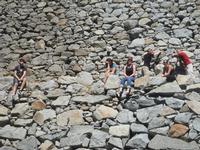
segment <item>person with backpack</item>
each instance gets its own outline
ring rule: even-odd
[[[163,62],[164,67],[163,70],[162,77],[166,77],[167,82],[171,82],[175,80],[176,79],[175,74],[175,69],[174,68],[169,61],[170,60],[167,60]]]

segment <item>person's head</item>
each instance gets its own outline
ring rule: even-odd
[[[150,48],[147,50],[148,54],[154,55],[154,53],[153,49]]]
[[[166,66],[170,64],[169,62],[169,58],[168,60],[164,60],[163,63],[164,66]]]
[[[127,65],[131,65],[133,62],[133,58],[132,57],[128,57],[127,64]]]
[[[113,64],[113,60],[111,58],[107,58],[106,60],[106,64],[105,64],[107,68],[109,66],[107,65],[112,65]]]
[[[18,62],[19,62],[20,65],[22,65],[26,63],[26,61],[22,58],[20,58]]]

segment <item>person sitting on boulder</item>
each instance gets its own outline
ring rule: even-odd
[[[121,97],[123,90],[124,87],[126,82],[127,82],[127,89],[126,93],[127,95],[129,94],[131,89],[132,83],[135,79],[136,71],[136,67],[134,63],[133,62],[133,58],[131,57],[129,57],[127,61],[127,63],[124,68],[123,73],[123,78],[121,79],[120,86],[120,91],[119,96]]]
[[[155,69],[156,65],[158,65],[160,62],[161,51],[155,51],[152,49],[148,49],[148,50],[143,56],[144,65],[143,63],[142,73],[143,75],[147,75],[149,74],[149,70],[154,69]]]
[[[15,95],[17,90],[18,86],[20,86],[19,92],[21,92],[25,86],[26,84],[26,77],[27,69],[25,65],[26,61],[22,58],[20,58],[18,62],[20,64],[18,65],[14,68],[14,75],[13,86],[12,91],[13,95]]]
[[[193,76],[193,66],[191,61],[186,53],[181,50],[176,50],[173,54],[173,56],[177,57],[179,61],[180,65],[180,67],[186,71],[186,74],[191,76],[192,78]]]
[[[106,60],[105,67],[106,68],[105,72],[105,76],[103,81],[105,84],[109,76],[115,74],[116,70],[116,65],[111,58],[107,58]]]
[[[174,68],[169,61],[170,60],[167,60],[163,62],[164,67],[163,70],[162,76],[165,77],[166,77],[167,82],[171,82],[175,80],[175,69]]]

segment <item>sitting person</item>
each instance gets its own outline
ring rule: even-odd
[[[186,53],[180,50],[176,50],[176,52],[174,52],[173,56],[177,57],[179,62],[180,62],[180,67],[182,67],[186,72],[186,74],[191,76],[192,78],[193,76],[193,66],[191,61]]]
[[[175,80],[176,79],[175,76],[175,70],[173,66],[169,63],[169,60],[165,61],[163,63],[164,66],[162,76],[167,78],[167,80],[166,78],[167,82],[171,82]]]
[[[161,51],[155,51],[151,49],[147,49],[149,50],[143,55],[143,59],[144,63],[142,69],[142,74],[145,75],[149,75],[149,71],[152,69],[155,69],[156,65],[158,65],[160,61]]]
[[[105,68],[106,68],[105,72],[105,76],[103,81],[105,84],[109,76],[115,74],[116,70],[116,65],[111,58],[107,58],[106,61]]]
[[[131,89],[132,83],[135,79],[136,71],[136,67],[134,63],[133,65],[133,61],[132,57],[129,57],[127,61],[127,63],[124,68],[123,72],[123,76],[125,76],[121,79],[120,86],[120,91],[119,96],[121,97],[125,83],[127,82],[127,89],[126,93],[127,95],[129,94]]]
[[[14,70],[14,77],[12,90],[12,94],[15,95],[17,90],[18,86],[20,86],[19,92],[21,92],[25,86],[26,84],[26,76],[27,68],[25,67],[25,63],[26,63],[24,59],[22,58],[20,58],[18,62],[20,64],[16,66]]]

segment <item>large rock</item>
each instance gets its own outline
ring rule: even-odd
[[[9,86],[10,88],[13,82],[13,77],[7,76],[9,77],[0,77],[0,91],[6,90],[7,88],[8,90]]]
[[[82,145],[84,138],[82,135],[71,135],[73,136],[65,137],[60,139],[60,147],[72,146],[76,147],[79,146],[80,147]]]
[[[18,149],[8,146],[4,146],[0,148],[0,150],[16,150]]]
[[[200,118],[195,118],[192,122],[192,124],[193,128],[199,132],[200,132]]]
[[[33,150],[37,149],[37,148],[40,143],[37,139],[38,138],[33,137],[35,136],[31,136],[27,138],[22,140],[23,141],[18,142],[16,147],[18,148],[16,149],[25,150]]]
[[[179,149],[184,150],[199,150],[199,147],[197,143],[195,142],[191,142],[189,143],[179,139],[171,138],[166,136],[162,136],[158,134],[149,142],[149,143],[148,147],[152,149],[156,149],[157,150],[162,149],[166,149],[181,150]]]
[[[9,123],[9,118],[6,116],[0,116],[0,126],[4,126]]]
[[[94,94],[99,95],[104,93],[104,83],[103,82],[99,80],[99,81],[93,84],[92,83],[91,89],[91,93]]]
[[[86,133],[92,133],[94,131],[94,127],[90,125],[74,125],[70,127],[70,131],[68,132],[67,136],[78,135],[82,135]]]
[[[14,108],[11,112],[11,115],[22,115],[26,112],[27,112],[29,108],[29,104],[27,103],[18,103],[20,104],[16,104]]]
[[[149,81],[149,76],[142,76],[144,77],[137,78],[135,79],[134,86],[136,88],[144,88],[148,85]]]
[[[174,82],[168,83],[165,84],[160,86],[161,87],[156,87],[158,88],[152,90],[147,94],[154,96],[160,96],[158,95],[163,96],[171,96],[175,93],[181,93],[183,92],[175,80]]]
[[[53,98],[53,99],[58,97],[61,96],[65,95],[65,91],[62,89],[57,89],[53,90],[49,90],[48,93],[47,97],[49,98]]]
[[[126,109],[124,109],[120,112],[119,112],[116,118],[116,120],[120,123],[131,123],[136,121],[136,118],[134,118],[133,113],[133,112]]]
[[[77,82],[85,86],[91,86],[93,82],[93,78],[91,74],[88,72],[80,72],[77,77]]]
[[[52,119],[56,117],[56,112],[53,110],[49,109],[45,109],[43,110],[37,111],[33,117],[33,120],[40,125],[43,125],[45,123],[43,122],[49,119]]]
[[[166,106],[164,106],[161,110],[160,115],[162,116],[166,116],[171,115],[176,113],[176,111],[170,107]]]
[[[52,105],[55,106],[67,106],[68,105],[71,98],[70,94],[69,96],[61,96],[57,98],[57,99],[52,102]]]
[[[19,128],[8,125],[4,126],[4,127],[0,129],[0,137],[6,139],[17,140],[21,140],[25,138],[27,131],[27,130],[23,128]]]
[[[110,75],[107,80],[105,84],[105,88],[108,89],[115,89],[119,88],[119,85],[120,81],[118,76],[116,75]]]
[[[134,39],[128,47],[130,48],[141,47],[145,45],[145,39],[143,38],[136,38],[138,39]]]
[[[114,136],[119,137],[129,137],[130,133],[130,126],[128,125],[119,125],[115,126],[111,126],[109,129],[109,133]]]
[[[143,149],[146,148],[146,147],[149,142],[148,134],[138,134],[136,135],[129,140],[126,145],[126,147],[131,148]]]
[[[7,95],[6,91],[0,91],[0,101],[5,100]]]
[[[178,75],[176,78],[176,80],[180,87],[185,87],[190,84],[192,83],[190,79],[190,76],[188,75]]]
[[[150,129],[159,128],[164,126],[168,123],[167,120],[163,117],[156,117],[152,118],[153,119],[149,122],[148,129]]]
[[[175,118],[174,119],[175,122],[180,123],[187,124],[190,120],[192,116],[192,113],[188,112],[184,112],[186,113],[181,113],[177,114]]]
[[[187,86],[187,87],[186,91],[189,92],[196,91],[194,92],[200,93],[200,83],[196,84],[195,84]]]
[[[165,103],[170,107],[174,109],[179,109],[183,106],[184,102],[184,101],[176,98],[170,97],[172,98],[165,98]]]
[[[109,144],[120,149],[123,149],[123,146],[121,138],[115,137],[110,137],[109,142],[108,140],[108,144]]]
[[[197,114],[200,114],[200,102],[196,101],[186,101],[186,103],[191,110]]]
[[[95,110],[94,114],[93,114],[96,119],[99,120],[109,118],[115,118],[117,116],[118,112],[118,111],[110,107],[109,107],[102,105],[100,106]]]
[[[41,90],[46,90],[58,88],[59,86],[57,82],[53,80],[49,80],[49,81],[44,82],[39,85],[39,86]]]
[[[109,134],[103,131],[98,130],[94,130],[92,133],[92,135],[90,141],[89,148],[94,148],[105,147],[106,145],[106,141],[109,137]]]
[[[9,108],[8,110],[8,108],[3,106],[4,105],[0,105],[0,116],[6,116],[8,113]]]
[[[57,118],[57,124],[60,126],[65,126],[69,124],[70,125],[75,125],[84,124],[83,116],[82,113],[84,113],[80,110],[70,110],[65,112],[64,112],[58,115]]]
[[[179,137],[185,135],[186,133],[189,129],[187,126],[180,124],[175,124],[171,126],[169,131],[169,135],[172,137]]]
[[[176,38],[185,38],[192,37],[193,32],[191,30],[184,28],[180,29],[175,29],[174,32]]]
[[[161,135],[168,135],[169,127],[170,126],[163,126],[165,127],[156,128],[149,130],[149,134],[152,135],[160,134]]]
[[[70,84],[78,82],[77,81],[77,77],[67,76],[60,76],[58,79],[58,83],[61,84],[65,84],[69,85]]]
[[[131,131],[134,133],[147,133],[148,131],[148,129],[142,124],[132,123],[130,129],[131,127]]]
[[[186,99],[197,101],[200,101],[200,94],[196,92],[192,91],[194,92],[188,93],[185,95]]]
[[[71,100],[75,102],[84,103],[84,102],[87,103],[93,104],[100,103],[106,100],[108,100],[111,98],[109,96],[101,95],[86,95],[84,96],[77,96],[72,98]]]
[[[32,109],[35,110],[41,110],[46,108],[46,104],[41,100],[38,100],[34,101],[31,105]]]
[[[156,105],[158,106],[149,107],[141,109],[138,109],[136,113],[137,119],[142,123],[146,123],[148,122],[153,118],[158,116],[163,107],[163,105]]]
[[[149,86],[158,86],[166,82],[166,78],[164,77],[158,76],[154,76],[156,77],[150,77]]]

